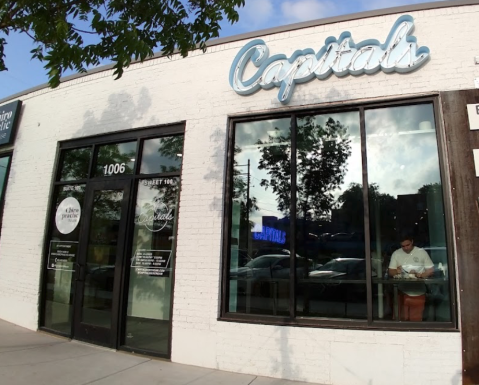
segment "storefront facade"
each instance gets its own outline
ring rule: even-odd
[[[0,317],[13,323],[112,348],[169,358],[176,362],[245,373],[328,384],[470,384],[479,382],[479,359],[475,273],[479,273],[475,241],[479,223],[477,200],[479,193],[473,150],[479,147],[474,106],[479,106],[479,31],[479,1],[445,1],[322,20],[218,41],[205,52],[193,52],[187,57],[159,57],[130,67],[119,81],[113,81],[110,68],[65,80],[56,90],[39,87],[3,101],[2,107],[19,99],[21,110],[15,140],[2,145],[0,160],[5,162],[2,226],[0,240]],[[388,277],[388,266],[401,234],[408,232],[434,263],[433,274],[424,280]],[[425,295],[421,320],[409,320],[400,307],[403,290]]]

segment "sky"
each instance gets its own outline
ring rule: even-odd
[[[240,21],[232,26],[225,22],[219,37],[226,37],[248,32],[310,20],[398,6],[431,2],[437,2],[437,0],[316,0],[246,0],[246,6],[239,11]],[[7,38],[7,45],[5,49],[7,71],[0,72],[0,100],[14,94],[47,82],[48,78],[42,63],[36,60],[31,60],[30,51],[33,47],[31,40],[28,36],[19,34],[10,34]]]

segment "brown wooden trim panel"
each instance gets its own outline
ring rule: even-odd
[[[477,341],[479,337],[479,283],[478,279],[479,275],[479,208],[477,204],[479,197],[479,179],[475,175],[472,149],[479,149],[479,131],[470,131],[467,113],[467,104],[479,104],[479,89],[461,91],[445,92],[440,95],[443,113],[446,142],[449,159],[450,176],[455,235],[457,262],[457,274],[460,303],[460,324],[462,335],[463,385],[479,384],[479,345]]]

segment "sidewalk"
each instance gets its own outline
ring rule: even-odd
[[[157,359],[120,352],[75,341],[71,341],[44,333],[31,331],[0,319],[0,384],[5,385],[84,385],[88,384],[103,385],[130,385],[134,384],[149,385],[249,385],[312,385],[309,383],[299,382],[227,372],[173,363]]]

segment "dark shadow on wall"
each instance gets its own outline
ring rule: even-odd
[[[209,157],[211,159],[208,172],[204,175],[204,180],[209,183],[213,183],[218,186],[221,186],[221,195],[215,195],[209,205],[210,209],[217,214],[217,221],[219,221],[220,231],[223,232],[223,216],[225,175],[224,170],[226,166],[227,142],[228,131],[226,127],[228,123],[226,120],[224,129],[216,128],[210,136],[210,143],[214,144],[213,148],[210,147]],[[221,280],[223,267],[222,248],[222,242],[220,245],[220,252],[218,258],[218,264],[219,268],[218,272],[220,277],[218,281],[218,291],[219,295],[217,301],[217,313],[219,318],[221,314],[222,288],[222,284]]]
[[[281,352],[279,361],[273,363],[273,368],[275,372],[280,373],[280,378],[289,378],[296,379],[301,378],[301,371],[300,367],[294,364],[289,353],[290,344],[289,343],[289,328],[285,327],[280,327],[280,331],[278,341],[278,345],[280,346]]]
[[[75,133],[74,137],[82,137],[132,129],[137,121],[141,120],[151,107],[152,103],[151,97],[147,88],[143,87],[136,96],[126,92],[113,93],[109,96],[106,108],[102,112],[98,118],[96,111],[88,110],[84,113],[84,122],[80,131]],[[154,117],[150,117],[150,122],[154,121]]]
[[[451,379],[451,385],[458,385],[462,384],[462,373],[461,371],[457,371],[457,372]]]

